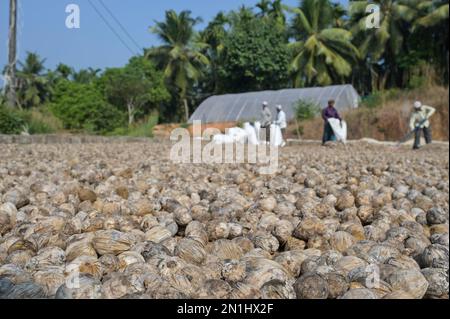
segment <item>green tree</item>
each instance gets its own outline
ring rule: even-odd
[[[352,1],[350,7],[350,21],[351,31],[355,36],[355,40],[364,59],[364,68],[370,71],[363,76],[370,76],[372,84],[372,90],[381,90],[385,88],[389,78],[395,79],[399,70],[396,57],[406,53],[405,46],[405,40],[409,37],[412,24],[417,13],[415,1],[407,0],[373,0],[368,1]],[[375,4],[379,6],[380,10],[380,28],[368,29],[366,23],[369,14],[366,10],[369,4]]]
[[[218,73],[222,60],[223,53],[225,46],[225,40],[228,34],[227,29],[231,20],[221,11],[208,25],[200,34],[201,42],[202,42],[208,45],[203,49],[203,53],[207,56],[210,63],[206,73],[207,80],[203,82],[203,90],[209,93],[213,93],[215,94],[220,93],[220,83]]]
[[[449,71],[449,0],[429,0],[427,1],[421,1],[417,4],[417,8],[419,11],[418,18],[415,22],[414,31],[418,44],[416,48],[422,51],[427,50],[423,60],[433,63],[437,68],[441,79],[445,79],[441,82],[448,85]]]
[[[19,134],[24,131],[26,124],[24,120],[17,111],[2,105],[0,105],[0,134]]]
[[[277,26],[284,28],[286,27],[286,16],[284,12],[284,8],[281,0],[276,0],[272,1],[268,0],[260,0],[260,2],[256,4],[256,7],[259,11],[256,16],[262,18],[268,18],[275,22]]]
[[[90,67],[87,69],[81,69],[81,70],[77,72],[73,72],[72,76],[74,81],[81,84],[88,84],[93,82],[98,79],[98,77],[101,71],[101,69],[94,69]]]
[[[284,28],[286,28],[286,24],[287,20],[282,2],[282,0],[274,0],[271,5],[270,14],[269,12],[270,17],[274,19],[277,23],[279,25],[283,27]]]
[[[241,8],[241,20],[237,19],[237,14],[232,18],[233,26],[231,31],[225,40],[223,59],[220,68],[220,79],[224,92],[236,92],[271,89],[277,89],[285,87],[288,82],[288,76],[289,54],[287,46],[287,42],[282,31],[278,28],[274,28],[273,20],[269,19],[260,19],[256,17],[250,19]]]
[[[149,60],[142,57],[133,57],[130,61],[124,68],[107,69],[100,81],[100,85],[103,89],[108,101],[119,109],[125,106],[128,114],[128,122],[131,126],[135,121],[135,116],[145,108],[147,112],[152,109],[156,109],[162,102],[167,102],[170,98],[169,93],[165,87],[162,74],[156,70],[154,66]]]
[[[157,22],[151,31],[156,34],[163,43],[162,46],[148,50],[146,56],[156,61],[157,65],[164,68],[164,75],[173,90],[177,92],[179,99],[184,104],[186,120],[189,118],[188,94],[192,87],[201,79],[203,68],[209,64],[209,59],[200,51],[205,45],[196,41],[194,27],[201,21],[200,18],[191,18],[191,11],[183,11],[179,14],[172,10],[166,12],[165,21]]]
[[[2,93],[4,92],[0,91],[0,107],[2,107],[6,105],[6,96]]]
[[[416,22],[416,23],[425,27],[429,27],[437,25],[445,26],[444,24],[449,18],[449,0],[421,0],[417,5],[420,12],[420,16]],[[448,34],[448,27],[447,32]]]
[[[115,107],[111,105],[107,102],[99,89],[93,84],[83,84],[64,80],[57,83],[54,92],[53,100],[50,106],[52,113],[62,121],[65,129],[76,130],[83,130],[94,133],[104,133],[112,131],[116,128],[124,125],[124,114]]]
[[[30,108],[38,106],[45,102],[48,98],[48,83],[44,74],[45,68],[44,64],[46,59],[41,59],[37,53],[28,52],[24,62],[19,62],[20,68],[17,72],[17,95],[18,103],[20,108]]]
[[[308,86],[321,85],[329,85],[336,82],[343,82],[351,75],[352,69],[352,65],[359,57],[359,52],[352,42],[352,35],[349,31],[337,26],[337,15],[340,11],[339,7],[332,5],[330,1],[326,0],[303,0],[298,8],[291,8],[290,11],[295,14],[291,29],[292,35],[296,41],[290,44],[290,48],[293,55],[291,66],[291,70],[293,75],[294,86],[297,87],[304,85]]]
[[[269,0],[260,0],[255,6],[259,11],[257,14],[258,17],[266,17],[268,16],[270,11],[270,7],[271,1]]]
[[[65,64],[61,63],[56,67],[56,68],[55,72],[58,77],[59,78],[67,80],[74,74],[74,69],[69,66]]]

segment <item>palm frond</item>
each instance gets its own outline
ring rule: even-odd
[[[444,4],[429,14],[417,20],[417,24],[424,27],[430,27],[434,26],[438,24],[444,20],[448,20],[449,18],[449,4]]]

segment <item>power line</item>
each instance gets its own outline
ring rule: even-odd
[[[125,47],[129,50],[132,55],[137,55],[128,45],[116,31],[103,15],[98,9],[92,2],[93,1],[89,0],[88,1],[93,8],[107,26],[114,34]]]
[[[119,20],[113,13],[105,4],[102,0],[99,0],[100,3],[103,7],[109,14],[119,26],[121,29],[136,47],[140,51],[143,49],[131,35]]]

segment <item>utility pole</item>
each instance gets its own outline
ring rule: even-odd
[[[15,108],[17,106],[16,85],[16,72],[17,38],[17,0],[10,0],[10,6],[9,29],[9,57],[7,71],[8,86],[7,89],[7,98],[8,104],[11,108]]]

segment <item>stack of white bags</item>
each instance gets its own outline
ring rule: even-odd
[[[213,142],[218,145],[239,143],[243,144],[258,145],[266,143],[260,140],[260,137],[263,130],[259,122],[252,125],[249,123],[245,123],[243,128],[237,127],[228,129],[227,134],[214,135]],[[347,123],[343,121],[342,123],[337,119],[329,119],[329,122],[335,134],[337,141],[345,144],[347,141]],[[273,124],[271,127],[271,146],[278,147],[283,144],[283,139],[281,130],[278,125]]]
[[[214,143],[221,145],[221,144],[238,143],[254,145],[259,145],[262,143],[259,138],[261,131],[261,126],[258,122],[253,126],[249,123],[244,123],[244,128],[237,127],[228,129],[227,134],[215,135],[213,139]],[[271,125],[271,145],[277,147],[282,145],[283,141],[281,130],[278,125]]]

